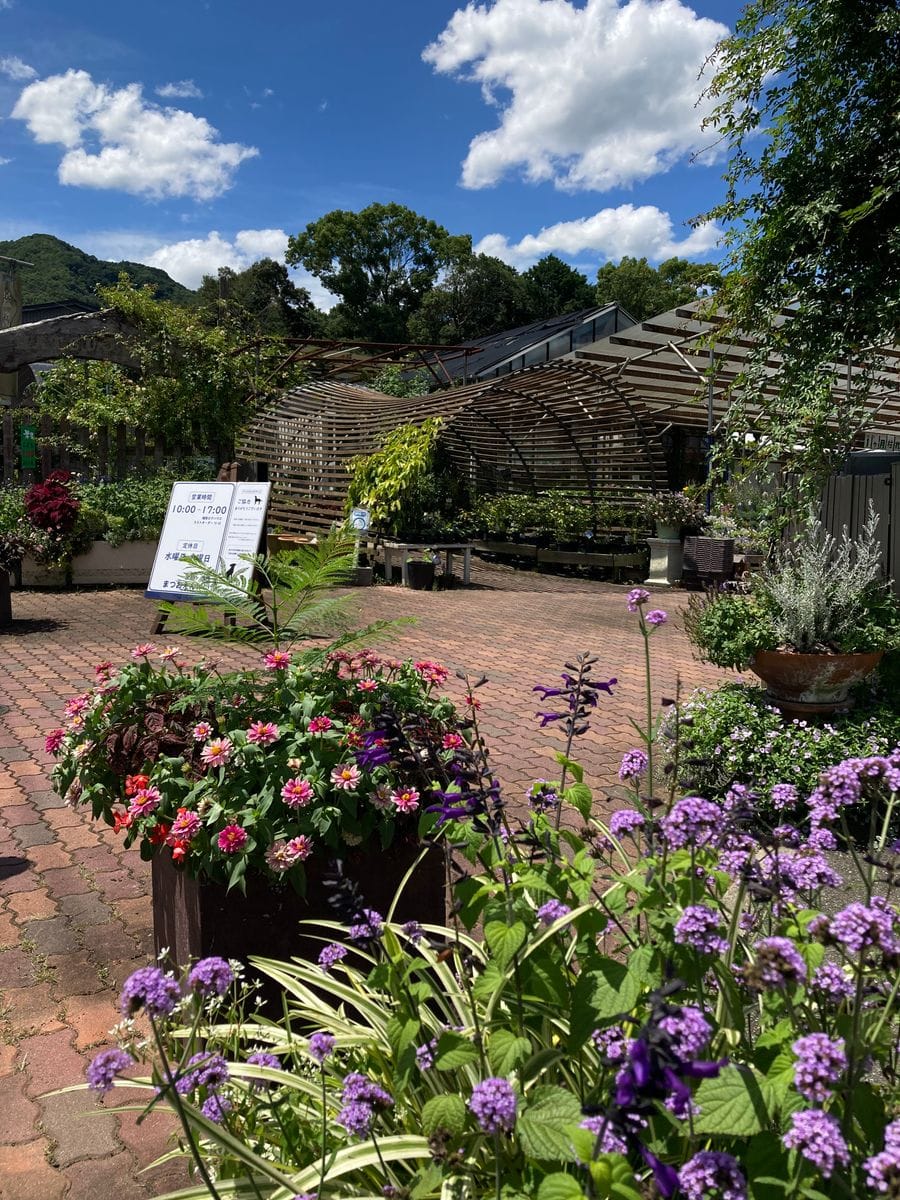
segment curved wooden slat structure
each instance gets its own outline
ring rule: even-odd
[[[286,391],[251,422],[240,439],[239,456],[266,463],[272,485],[271,520],[291,532],[327,527],[343,515],[349,481],[348,464],[354,456],[374,451],[383,435],[397,426],[439,416],[445,419],[442,447],[477,492],[539,492],[562,488],[594,500],[630,501],[636,491],[664,486],[665,475],[660,444],[646,404],[624,392],[592,364],[558,362],[495,379],[413,398],[397,398],[357,386],[326,379]]]

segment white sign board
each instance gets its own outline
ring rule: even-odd
[[[370,514],[369,510],[362,508],[352,508],[348,520],[349,527],[356,532],[367,532],[370,526]]]
[[[193,556],[214,569],[226,570],[231,566],[233,575],[246,576],[251,565],[241,561],[241,555],[256,553],[265,522],[270,484],[176,482],[173,487],[150,578],[145,594],[150,599],[194,599],[185,579],[191,568],[184,560]]]

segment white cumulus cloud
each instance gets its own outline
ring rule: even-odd
[[[244,270],[254,262],[267,257],[283,262],[289,235],[282,229],[240,230],[229,238],[214,230],[204,237],[165,242],[153,234],[113,230],[74,235],[75,243],[103,259],[133,261],[165,270],[173,279],[192,289],[198,287],[204,275],[216,275],[220,267],[229,267],[237,271]],[[318,308],[326,312],[337,302],[337,298],[325,289],[316,278],[301,270],[288,269],[291,277],[298,286],[305,288]]]
[[[439,72],[479,83],[485,100],[500,111],[499,125],[474,137],[462,168],[462,185],[471,188],[490,186],[517,170],[530,182],[550,181],[561,190],[605,190],[641,182],[702,147],[699,71],[727,27],[711,19],[701,18],[679,0],[589,0],[577,7],[568,0],[497,0],[492,4],[471,3],[456,11],[439,37],[423,51],[423,58]]]
[[[21,93],[11,116],[24,122],[37,142],[65,147],[58,173],[61,184],[115,190],[153,197],[186,196],[202,201],[217,197],[232,185],[234,172],[243,161],[258,154],[256,148],[218,141],[218,132],[208,121],[184,110],[158,106],[144,100],[141,85],[134,83],[117,90],[95,82],[87,72],[75,69],[31,83]]]
[[[157,95],[164,98],[203,98],[203,92],[192,79],[170,82],[160,86],[155,89]]]
[[[12,55],[0,57],[0,72],[15,82],[27,82],[35,78],[38,73],[33,67],[23,61],[20,57]]]
[[[529,266],[545,255],[556,254],[571,258],[588,253],[604,261],[617,261],[624,256],[643,257],[656,262],[675,256],[691,258],[709,254],[716,246],[723,232],[713,221],[699,226],[678,241],[670,215],[653,205],[638,206],[624,204],[617,207],[603,209],[591,216],[548,226],[513,243],[504,235],[497,233],[484,236],[474,248],[479,252],[494,256],[519,269]]]

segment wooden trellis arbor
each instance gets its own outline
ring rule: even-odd
[[[353,457],[375,450],[384,434],[401,425],[436,417],[445,419],[442,448],[475,491],[536,493],[563,488],[588,500],[630,501],[636,492],[664,485],[665,475],[660,446],[646,405],[603,378],[603,372],[590,364],[559,362],[495,379],[414,398],[397,398],[353,385],[326,380],[285,391],[250,423],[240,439],[240,457],[266,463],[272,488],[271,519],[291,532],[326,527],[343,515],[349,480],[348,465]]]

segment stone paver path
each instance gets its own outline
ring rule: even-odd
[[[140,1170],[166,1148],[169,1125],[162,1113],[137,1126],[133,1115],[117,1116],[99,1110],[87,1092],[47,1093],[82,1081],[84,1068],[117,1019],[116,996],[123,979],[153,954],[148,868],[110,829],[63,805],[49,784],[43,734],[58,724],[63,702],[92,682],[95,662],[122,659],[136,642],[146,641],[153,608],[136,590],[14,594],[15,625],[0,632],[0,1200],[92,1200],[104,1193],[122,1200],[143,1200],[185,1183],[184,1168],[170,1164],[143,1174]],[[605,698],[576,753],[603,803],[611,803],[602,785],[612,783],[622,752],[635,742],[630,722],[644,715],[641,643],[625,604],[626,587],[479,567],[474,587],[426,594],[382,586],[353,595],[362,620],[413,616],[417,624],[400,628],[391,639],[391,654],[437,659],[490,681],[481,691],[483,724],[497,773],[514,797],[534,778],[555,773],[553,751],[562,744],[558,732],[538,729],[533,685],[556,680],[566,658],[586,649],[601,655],[596,673],[619,678],[615,698]],[[653,637],[657,699],[673,693],[679,672],[685,689],[715,681],[719,673],[694,662],[677,620],[684,596],[656,597],[675,619]],[[209,645],[181,640],[185,655],[199,657]],[[229,651],[220,657],[237,663],[245,652]],[[451,688],[459,695],[463,685],[453,677]]]

